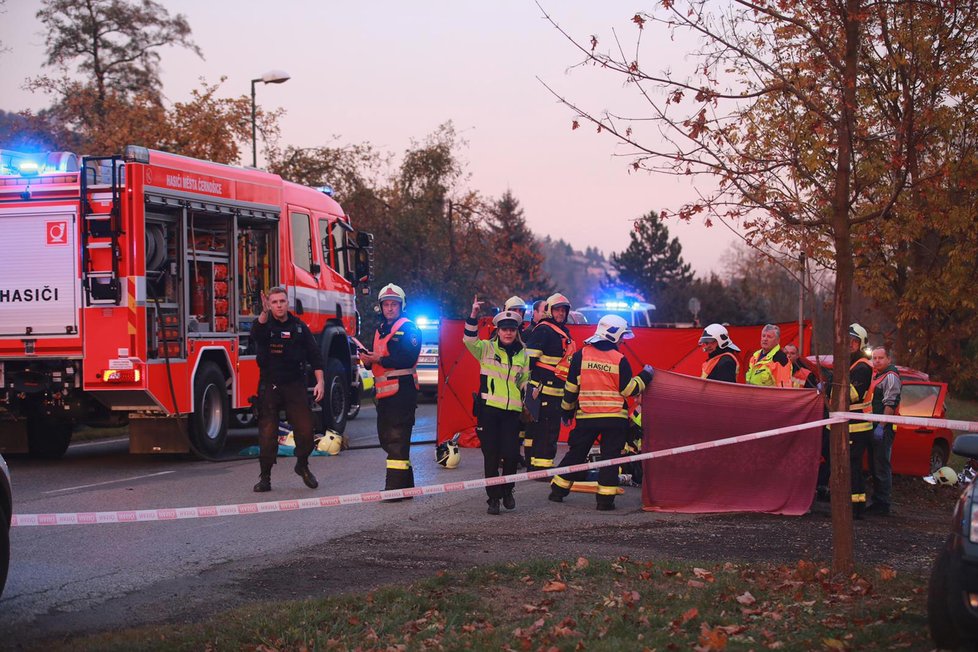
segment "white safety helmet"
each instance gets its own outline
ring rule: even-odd
[[[699,340],[700,344],[710,341],[716,341],[720,349],[729,349],[738,353],[740,350],[730,339],[727,329],[720,324],[714,323],[709,325],[704,329],[703,334]]]
[[[496,314],[493,319],[493,325],[497,328],[519,328],[522,321],[522,316],[517,312],[510,310],[505,310]]]
[[[343,439],[342,435],[328,429],[323,436],[319,438],[316,445],[316,449],[329,455],[334,456],[338,455],[342,449]]]
[[[954,469],[948,466],[945,466],[935,471],[933,475],[938,484],[952,486],[958,483],[958,475],[954,470]]]
[[[854,323],[849,326],[848,334],[851,338],[859,340],[859,345],[860,349],[865,348],[868,338],[868,331],[858,323]]]
[[[526,305],[522,298],[514,295],[505,301],[504,308],[505,311],[526,310]]]
[[[459,466],[460,460],[460,448],[458,444],[460,433],[456,433],[452,438],[441,443],[436,446],[436,462],[440,465],[451,470]]]
[[[386,300],[394,300],[400,302],[402,311],[406,308],[406,296],[402,288],[394,284],[390,283],[382,288],[378,296],[378,301],[381,303]]]
[[[571,305],[569,299],[561,293],[554,293],[547,299],[545,307],[545,313],[548,317],[552,317],[552,310],[558,307],[567,307],[569,312]]]
[[[594,335],[587,339],[585,343],[593,343],[604,340],[617,344],[621,339],[630,339],[634,337],[634,333],[630,330],[625,319],[617,315],[604,315],[599,321]]]

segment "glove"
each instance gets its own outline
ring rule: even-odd
[[[884,424],[878,423],[873,430],[873,439],[877,442],[881,442],[884,438]]]
[[[570,426],[571,423],[574,417],[574,411],[566,411],[562,414],[561,421],[564,426]]]
[[[655,370],[654,369],[651,365],[647,364],[645,366],[644,364],[642,371],[647,373],[650,377],[654,377]]]

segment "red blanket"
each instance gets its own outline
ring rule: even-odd
[[[643,506],[646,510],[690,513],[743,511],[798,515],[807,512],[813,499],[821,446],[821,427],[748,442],[644,461]],[[819,420],[823,417],[823,401],[815,390],[768,388],[718,382],[657,370],[653,383],[643,396],[643,452],[667,449]]]

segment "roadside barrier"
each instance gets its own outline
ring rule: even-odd
[[[94,512],[31,514],[13,514],[11,525],[15,527],[132,523],[247,515],[379,502],[386,500],[408,498],[484,488],[488,486],[546,478],[563,473],[572,473],[632,462],[698,451],[771,437],[847,421],[851,419],[945,428],[978,432],[978,422],[841,412],[832,414],[826,419],[701,443],[587,463],[495,477],[443,483],[412,488],[276,501],[191,507]]]

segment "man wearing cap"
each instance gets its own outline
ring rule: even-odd
[[[378,433],[381,445],[387,454],[385,490],[409,488],[414,486],[414,478],[409,456],[412,430],[415,420],[419,388],[416,368],[422,341],[420,330],[414,323],[402,315],[406,302],[405,292],[398,285],[388,284],[379,293],[382,322],[376,333],[372,352],[360,352],[360,359],[374,374]]]
[[[632,377],[630,363],[618,349],[618,342],[633,337],[625,319],[616,315],[606,315],[599,321],[595,334],[586,340],[583,348],[572,355],[561,407],[565,424],[576,417],[576,425],[569,435],[569,450],[558,465],[564,467],[584,462],[596,439],[601,436],[600,451],[602,459],[620,458],[626,441],[628,421],[627,397],[639,395],[652,380],[654,370],[647,364],[637,376]],[[598,470],[597,509],[601,511],[613,510],[619,482],[618,466],[606,466]],[[575,481],[583,479],[586,471],[553,476],[549,500],[560,503],[568,495]]]
[[[516,473],[519,453],[519,434],[524,392],[529,376],[529,359],[519,335],[519,327],[523,316],[513,310],[504,310],[494,317],[495,332],[489,340],[478,339],[478,314],[482,304],[476,296],[473,303],[471,313],[465,324],[463,342],[468,350],[480,363],[480,386],[476,413],[478,422],[477,432],[484,458],[484,470],[486,478],[499,476],[500,461],[504,475]],[[516,509],[512,484],[486,486],[488,514],[496,515],[500,514],[500,500],[507,510]]]
[[[780,328],[773,324],[767,324],[762,329],[760,341],[761,348],[754,353],[750,360],[746,376],[747,384],[762,386],[785,387],[792,387],[790,364],[786,356],[780,348]]]
[[[707,360],[703,363],[701,377],[707,379],[733,383],[736,383],[739,370],[739,361],[735,354],[741,351],[731,340],[727,330],[722,324],[713,324],[707,325],[699,342],[707,356]]]
[[[561,403],[570,357],[577,348],[567,329],[567,319],[570,309],[570,302],[563,294],[555,293],[548,298],[546,306],[546,317],[535,327],[526,345],[530,361],[531,377],[527,392],[531,392],[533,398],[540,400],[539,417],[529,428],[528,441],[524,441],[524,446],[530,445],[530,457],[526,462],[530,470],[553,468],[560,428]]]

